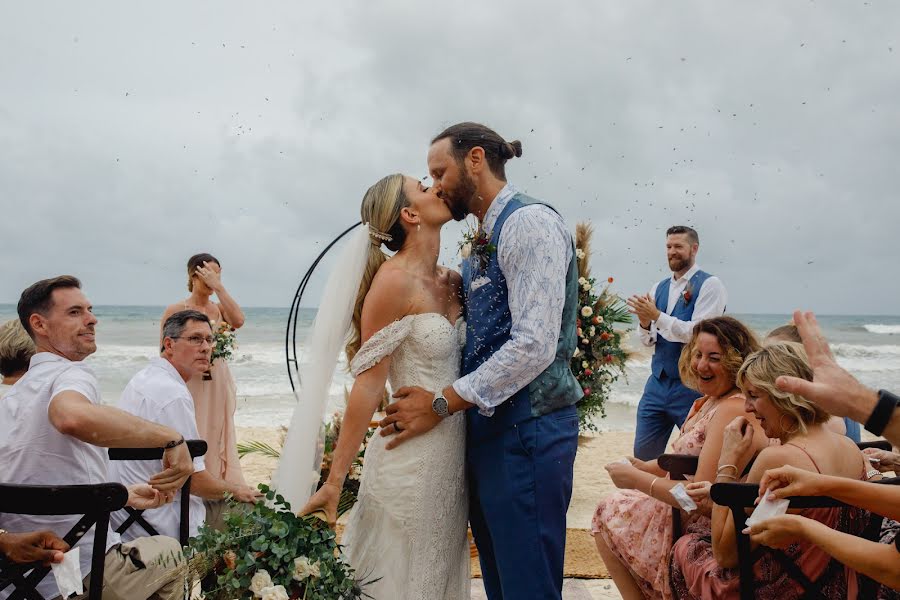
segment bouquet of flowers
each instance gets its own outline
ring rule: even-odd
[[[616,329],[615,325],[630,324],[632,319],[624,299],[611,291],[610,287],[614,280],[611,276],[600,289],[596,280],[591,275],[589,266],[590,244],[593,229],[588,223],[579,223],[576,227],[576,252],[579,274],[579,308],[577,324],[578,341],[571,363],[571,368],[584,392],[584,397],[578,404],[580,432],[598,431],[594,422],[595,416],[605,417],[605,402],[609,394],[611,386],[623,373],[628,354],[621,345],[625,331]]]
[[[491,242],[491,235],[482,228],[480,224],[474,225],[468,219],[466,222],[468,228],[463,234],[458,246],[458,250],[460,255],[463,260],[467,259],[474,254],[478,259],[479,270],[484,271],[489,263],[490,255],[496,251],[496,245]]]
[[[216,531],[204,525],[186,550],[188,554],[185,569],[191,584],[199,580],[205,600],[286,600],[293,599],[320,600],[351,600],[363,598],[365,582],[358,579],[352,568],[343,561],[334,533],[319,519],[311,516],[297,517],[283,498],[265,485],[259,485],[268,502],[232,511],[226,516],[224,531]]]
[[[238,347],[234,333],[234,328],[224,320],[218,323],[211,321],[214,339],[210,359],[210,367],[218,359],[229,360],[233,357],[233,353]],[[212,376],[210,371],[205,371],[203,378],[205,380],[211,380]]]

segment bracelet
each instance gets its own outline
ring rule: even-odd
[[[725,477],[733,480],[737,480],[737,478],[735,475],[731,475],[723,473],[717,473],[716,478],[717,479],[721,477]]]
[[[651,497],[653,497],[653,488],[656,482],[658,481],[659,477],[655,477],[651,483],[649,489],[649,493],[647,494]]]
[[[876,435],[881,435],[893,416],[894,411],[900,403],[900,397],[899,397],[883,389],[878,391],[878,402],[864,425],[865,429]]]
[[[726,464],[724,465],[720,465],[717,469],[716,474],[719,475],[723,469],[730,468],[734,469],[735,474],[739,473],[738,472],[738,469],[736,465],[732,464]]]
[[[181,439],[177,441],[171,441],[166,444],[163,448],[166,450],[174,448],[184,443],[185,443],[185,441],[184,437],[181,437]]]
[[[866,476],[866,480],[870,480],[874,477],[881,474],[880,470],[875,469],[871,469],[867,471]]]

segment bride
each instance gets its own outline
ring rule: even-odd
[[[330,523],[335,523],[338,501],[346,476],[384,394],[386,380],[394,391],[407,385],[440,390],[458,378],[464,327],[460,294],[462,279],[455,271],[438,266],[441,227],[452,218],[448,206],[432,191],[413,178],[396,174],[385,177],[370,188],[362,200],[361,217],[368,227],[367,259],[353,310],[350,338],[345,350],[355,379],[348,401],[328,480],[309,500],[300,513],[324,511]],[[365,589],[376,600],[436,598],[468,599],[470,587],[465,468],[465,418],[462,411],[442,420],[436,428],[388,452],[385,436],[373,435],[367,449],[358,500],[350,514],[342,542],[347,561],[363,579],[379,579]],[[397,253],[388,260],[381,249],[382,245]]]

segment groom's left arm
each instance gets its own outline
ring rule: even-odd
[[[572,239],[561,216],[547,206],[536,204],[519,209],[507,219],[497,248],[499,265],[507,282],[510,314],[512,323],[510,339],[476,370],[443,390],[452,412],[474,406],[485,416],[493,415],[494,409],[532,381],[550,365],[554,358],[560,333],[566,286],[566,274],[573,251]]]

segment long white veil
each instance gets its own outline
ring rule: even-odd
[[[318,481],[324,445],[323,432],[323,421],[333,374],[341,351],[346,342],[356,298],[367,261],[370,244],[369,227],[365,223],[351,233],[326,282],[307,347],[306,359],[299,368],[299,385],[295,392],[298,402],[295,408],[273,480],[273,488],[287,500],[295,512],[301,509],[314,491]]]

